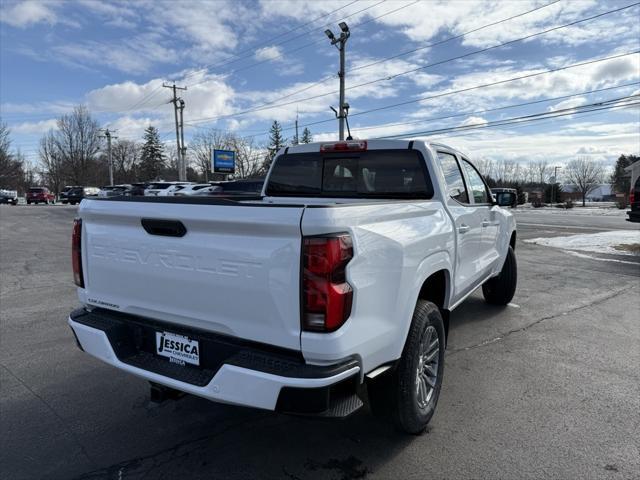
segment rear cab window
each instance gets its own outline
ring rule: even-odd
[[[429,199],[433,197],[433,189],[423,157],[417,150],[370,150],[358,152],[323,153],[319,152],[286,154],[278,157],[270,175],[266,191],[267,196],[296,196],[313,197]]]
[[[469,204],[469,197],[465,182],[456,157],[452,153],[437,151],[438,159],[444,175],[448,195],[455,200],[464,204]]]

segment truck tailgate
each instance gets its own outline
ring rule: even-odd
[[[272,206],[257,204],[203,204],[92,200],[85,200],[81,203],[83,264],[85,289],[79,289],[81,302],[119,311],[287,348],[300,350],[300,315],[299,296],[301,240],[300,222],[304,206]],[[183,224],[187,232],[182,236],[169,236],[153,229],[148,233],[142,225],[142,219],[150,219],[150,225],[158,224],[158,220],[169,220]]]

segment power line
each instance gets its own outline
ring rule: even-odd
[[[287,40],[271,45],[271,41],[284,36],[319,20],[327,17],[340,10],[342,10],[358,2],[360,0],[355,0],[342,6],[294,28],[258,43],[222,60],[223,63],[212,63],[204,66],[186,75],[182,80],[184,80],[205,71],[214,66],[218,68],[235,62],[239,60],[253,56],[257,48],[268,45],[273,46],[278,46],[306,35],[311,32],[318,30],[315,28],[309,30]],[[383,0],[377,4],[365,8],[351,14],[345,18],[356,14],[374,7],[387,0]],[[246,53],[251,53],[248,55],[242,56]],[[193,83],[191,86],[198,85]]]
[[[436,46],[458,39],[486,28],[500,24],[513,19],[527,15],[534,12],[548,7],[559,2],[561,0],[556,0],[550,3],[504,19],[484,25],[461,34],[444,39],[438,42],[430,44],[405,52],[400,53],[363,66],[352,68],[348,71],[354,71],[370,67],[426,48],[430,48]],[[244,111],[232,115],[250,113],[267,106],[294,96],[305,91],[307,91],[336,77],[336,74],[331,74],[305,87],[268,102],[256,106]],[[365,24],[380,18],[417,3],[417,1],[373,18],[352,28],[360,27]],[[221,117],[210,117],[210,120],[222,118]],[[321,41],[317,41],[309,45],[315,45]],[[306,45],[301,48],[306,48]]]
[[[242,71],[279,59],[283,58],[285,54],[291,54],[318,44],[325,41],[323,38],[303,45],[297,48],[286,51],[273,56],[230,71],[224,74],[226,77]],[[367,24],[380,18],[387,16],[417,3],[422,0],[416,0],[411,3],[407,4],[358,24],[354,27],[359,27]],[[335,77],[335,75],[330,75],[299,91],[292,93],[268,103],[269,104],[292,96],[303,91],[307,90],[328,80]],[[384,0],[378,3],[342,18],[341,21],[361,12],[376,7],[387,0]],[[207,82],[208,80],[204,80],[188,85],[191,87]],[[332,25],[330,23],[324,26],[327,27]]]
[[[243,71],[265,63],[270,62],[283,57],[285,52],[286,53],[290,54],[317,44],[323,40],[317,40],[292,50],[280,53],[271,57],[261,60],[245,66],[234,69],[224,74],[225,76],[229,76],[241,71]],[[324,28],[332,24],[327,24],[322,27],[314,28],[286,40],[269,46],[278,46],[308,35],[310,33],[318,31],[320,28]],[[369,10],[387,1],[388,0],[382,0],[377,3],[364,8],[345,16],[340,19],[342,21],[367,10]],[[251,49],[251,53],[231,62],[222,63],[217,65],[217,68],[233,63],[239,60],[252,57],[255,53],[255,49]],[[184,79],[197,74],[203,71],[206,71],[215,64],[211,64],[203,68],[191,73],[184,77]],[[187,86],[192,87],[204,83],[209,80],[204,80]]]
[[[574,114],[566,114],[566,117],[574,117],[586,118],[609,113],[610,111],[624,109],[636,104],[628,104],[630,105],[617,106],[606,109],[600,109],[594,112],[589,111],[583,112],[578,112]],[[465,132],[459,133],[455,135],[446,135],[436,138],[436,140],[460,137],[475,133],[473,130]],[[553,123],[558,119],[565,119],[565,116],[560,116],[549,119],[543,119],[535,124],[538,125],[543,125]],[[515,123],[510,127],[513,128],[524,127],[529,126],[528,123],[524,123]]]
[[[374,108],[352,114],[351,117],[356,116],[363,115],[423,101],[430,100],[456,94],[504,84],[516,81],[548,74],[569,69],[588,65],[623,57],[640,53],[640,50],[611,56],[602,58],[578,63],[534,73],[474,86],[438,94],[419,97],[411,100],[388,105]],[[321,121],[313,122],[304,126],[316,125],[322,123],[328,123],[334,119],[327,119]]]
[[[374,62],[349,69],[351,72],[371,67],[387,61],[411,54],[422,50],[435,47],[454,40],[462,38],[472,33],[521,17],[556,4],[560,2],[560,0],[556,0],[541,6],[513,16],[481,26],[458,35],[444,39],[440,41],[432,43],[403,52],[397,54]]]
[[[316,21],[329,16],[336,12],[354,4],[361,0],[354,0],[349,3],[333,10],[314,19],[268,39],[244,50],[223,60],[224,63],[217,66],[219,67],[228,64],[233,63],[241,58],[235,60],[229,61],[240,56],[244,53],[251,51],[251,57],[255,49],[265,44],[265,46],[274,40],[282,37]],[[141,107],[145,104],[153,99],[162,89],[162,85],[159,85],[131,106],[123,110],[106,110],[101,112],[106,113],[117,113],[130,111]],[[210,64],[184,76],[182,80],[192,77],[216,64]],[[164,104],[164,102],[151,108],[156,108]],[[375,7],[378,4],[366,8],[360,11]],[[280,43],[286,43],[286,41]],[[242,58],[248,58],[246,56]],[[200,82],[193,85],[201,83]]]
[[[619,107],[626,107],[640,105],[640,101],[629,102],[629,100],[637,100],[640,95],[632,95],[584,105],[562,109],[551,112],[543,112],[493,121],[472,124],[424,131],[417,131],[386,136],[374,137],[378,139],[392,139],[410,137],[435,135],[448,132],[462,131],[509,125],[515,123],[522,124],[536,121],[540,119],[546,119],[572,115],[582,112],[587,112]]]
[[[408,74],[461,59],[491,50],[509,45],[565,28],[589,21],[639,5],[640,1],[636,3],[588,17],[522,37],[461,55],[425,65],[384,77],[365,82],[348,87],[347,90],[351,90],[356,88],[394,79]],[[226,118],[231,118],[253,112],[272,109],[290,105],[297,103],[324,97],[338,93],[336,90],[288,102],[257,108],[247,110],[231,114],[213,117],[206,117],[192,120],[192,123],[201,123]],[[359,114],[351,114],[354,116]]]
[[[359,131],[408,125],[437,121],[454,118],[487,113],[537,104],[566,99],[582,95],[586,95],[601,92],[630,87],[631,86],[640,85],[640,81],[616,86],[584,91],[571,94],[515,104],[508,105],[500,107],[469,112],[465,112],[437,117],[422,118],[418,120],[403,122],[390,123],[379,125],[373,125],[361,127],[355,127],[353,131]]]
[[[435,99],[457,94],[504,84],[525,79],[532,78],[548,74],[588,65],[637,54],[640,53],[640,50],[624,53],[587,61],[577,63],[533,73],[510,78],[493,82],[473,86],[438,94],[425,96],[402,102],[391,104],[362,111],[350,115],[350,117],[362,115],[407,105],[414,103]],[[299,125],[300,128],[308,127],[335,121],[335,118],[330,118]],[[253,137],[268,134],[268,132],[264,132],[260,134],[249,135]],[[283,127],[282,131],[288,131],[295,127]],[[190,126],[197,126],[192,124],[187,124]]]

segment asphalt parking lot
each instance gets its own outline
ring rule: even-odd
[[[519,241],[527,238],[616,229],[639,229],[622,218],[584,215],[575,218],[553,216],[538,212],[517,212],[519,287],[512,304],[504,309],[486,305],[478,292],[453,313],[443,388],[436,414],[425,434],[415,437],[398,434],[387,424],[370,416],[366,408],[345,420],[308,419],[216,404],[192,396],[158,405],[148,403],[148,386],[144,381],[117,371],[80,352],[66,323],[67,315],[77,304],[70,271],[70,232],[76,206],[1,206],[0,217],[0,478],[158,479],[163,478],[254,479],[536,479],[640,479],[640,257],[596,255],[592,257],[573,257],[564,251]]]

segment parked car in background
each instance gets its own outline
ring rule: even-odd
[[[18,203],[18,198],[17,191],[13,190],[0,189],[0,204],[4,204],[4,203],[8,204],[17,205]]]
[[[58,201],[62,203],[63,204],[67,204],[68,202],[68,194],[72,189],[81,188],[83,187],[79,185],[72,186],[70,185],[66,185],[60,192],[58,196]]]
[[[204,184],[197,184],[187,185],[181,186],[182,188],[175,190],[167,195],[170,196],[190,196],[198,194],[201,192],[210,192],[216,189],[222,190],[222,188],[216,187],[208,183]]]
[[[98,197],[104,198],[109,197],[116,197],[126,195],[130,195],[133,188],[133,186],[129,184],[122,184],[118,185],[114,185],[106,186],[102,187],[98,193]]]
[[[221,195],[259,195],[263,189],[264,179],[244,179],[242,180],[238,180],[226,182],[220,182],[215,185],[222,187]],[[218,195],[220,192],[216,192]]]
[[[81,202],[83,198],[88,197],[93,197],[97,196],[100,191],[99,187],[77,187],[71,189],[66,192],[66,203],[73,205]]]
[[[147,182],[139,182],[137,183],[132,183],[128,195],[135,196],[143,196],[146,188],[148,187],[149,183]]]
[[[193,184],[190,182],[153,182],[148,185],[144,192],[144,196],[172,196],[176,192],[182,189],[184,186]]]
[[[223,195],[223,188],[219,185],[210,185],[208,186],[210,187],[199,190],[192,195],[193,196],[216,196]]]
[[[46,187],[30,187],[26,194],[26,203],[29,205],[33,203],[37,204],[41,203],[50,204],[55,204],[55,195]]]

